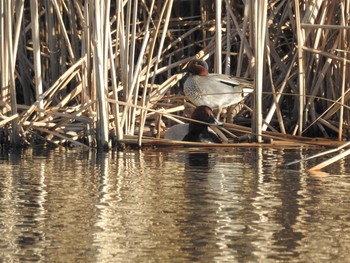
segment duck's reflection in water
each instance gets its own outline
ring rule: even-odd
[[[249,208],[250,204],[249,200],[241,197],[244,193],[248,193],[255,190],[250,188],[246,189],[244,185],[246,181],[254,180],[251,167],[241,163],[242,156],[238,154],[225,154],[214,152],[191,152],[187,156],[184,179],[185,183],[184,192],[187,203],[186,224],[182,224],[182,230],[188,238],[187,247],[183,247],[192,258],[192,260],[201,261],[205,261],[207,255],[209,254],[220,260],[237,260],[237,258],[242,258],[254,261],[257,258],[250,252],[254,250],[254,245],[251,240],[247,240],[241,237],[246,235],[252,222],[253,218],[246,213]],[[232,249],[232,253],[227,251]]]
[[[187,161],[188,159],[188,168],[193,167],[201,169],[204,171],[208,170],[209,168],[209,153],[205,153],[197,152],[195,153],[189,153],[188,156]]]
[[[180,227],[182,234],[187,240],[182,247],[183,250],[192,261],[204,261],[208,251],[216,251],[217,247],[213,241],[215,233],[213,230],[215,227],[215,222],[212,221],[216,211],[216,206],[212,203],[212,199],[210,198],[211,192],[208,178],[211,168],[215,163],[216,156],[213,154],[205,152],[193,152],[186,154],[184,176],[184,195],[186,202],[183,220],[186,222],[180,222]]]

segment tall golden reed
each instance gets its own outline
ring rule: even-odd
[[[253,120],[253,133],[260,142],[268,130],[281,134],[332,137],[342,140],[348,136],[349,128],[349,32],[349,1],[305,0],[274,0],[263,4],[259,1],[228,0],[222,1],[186,1],[168,0],[164,1],[110,0],[105,1],[85,0],[37,0],[23,1],[7,0],[0,3],[0,139],[2,144],[44,143],[62,145],[68,144],[86,148],[96,146],[107,148],[128,138],[136,138],[139,146],[153,122],[163,118],[180,123],[184,108],[184,99],[181,92],[182,69],[190,59],[196,56],[207,60],[212,71],[255,79],[256,87],[255,98],[247,101],[247,106],[242,109],[241,116]]]

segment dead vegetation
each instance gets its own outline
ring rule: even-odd
[[[334,140],[342,141],[349,136],[349,69],[349,1],[343,0],[337,1],[323,0],[301,1],[274,0],[260,6],[255,0],[199,1],[140,1],[44,0],[18,1],[10,0],[0,2],[0,83],[0,143],[16,145],[44,143],[58,145],[73,145],[86,148],[93,147],[111,147],[121,143],[148,144],[167,144],[161,139],[163,130],[175,123],[185,121],[183,117],[191,107],[186,101],[182,93],[182,80],[184,76],[180,71],[190,59],[196,56],[207,60],[212,71],[255,79],[256,86],[255,94],[246,101],[246,105],[229,108],[222,118],[226,122],[222,131],[228,142],[224,145],[229,146],[241,136],[250,136],[254,141],[269,140],[303,143],[334,144]]]

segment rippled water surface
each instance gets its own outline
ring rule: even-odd
[[[100,153],[91,151],[31,149],[19,152],[0,152],[0,262],[213,262],[347,262],[350,248],[350,166],[346,159],[327,167],[324,173],[309,174],[307,169],[323,160],[318,159],[286,167],[286,163],[325,150],[305,148],[275,149],[262,148],[202,149],[163,149]]]

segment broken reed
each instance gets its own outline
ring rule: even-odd
[[[349,97],[349,2],[345,0],[335,1],[276,0],[262,6],[256,1],[214,1],[184,1],[168,0],[164,1],[110,0],[105,1],[81,0],[75,1],[43,0],[19,1],[9,0],[0,2],[0,82],[0,138],[3,143],[20,144],[24,142],[30,144],[46,142],[61,145],[67,143],[84,147],[97,146],[110,148],[111,142],[122,142],[125,136],[136,135],[140,145],[152,121],[168,118],[167,125],[181,121],[177,116],[182,115],[185,107],[180,91],[182,74],[177,74],[193,56],[207,59],[213,71],[256,79],[255,98],[247,100],[248,110],[245,106],[239,116],[253,120],[253,133],[259,138],[267,130],[291,135],[337,137],[341,140],[348,135],[349,119],[348,101]]]

